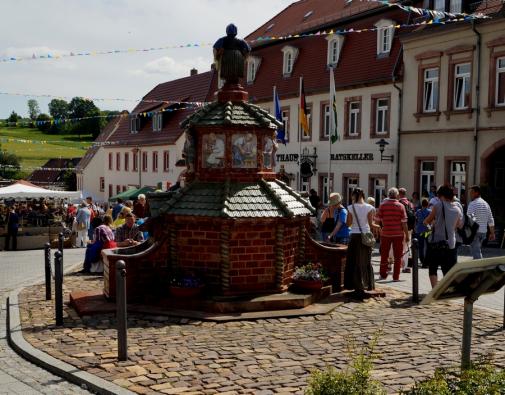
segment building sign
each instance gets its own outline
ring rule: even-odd
[[[373,153],[358,153],[348,154],[342,153],[340,154],[331,154],[331,160],[334,161],[373,161],[374,157]],[[299,154],[276,154],[277,162],[298,162]]]
[[[356,153],[352,154],[331,154],[331,160],[334,161],[342,160],[355,161],[371,161],[375,158],[374,157],[372,153]]]

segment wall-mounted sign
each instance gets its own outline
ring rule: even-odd
[[[331,160],[334,161],[373,161],[374,157],[373,153],[355,153],[349,154],[341,153],[339,154],[331,154]],[[276,154],[277,162],[298,162],[299,154]]]
[[[277,162],[298,162],[298,159],[299,155],[297,154],[276,154]]]
[[[331,154],[331,160],[334,161],[342,160],[355,161],[371,161],[375,158],[374,157],[372,153],[355,153],[351,154]]]

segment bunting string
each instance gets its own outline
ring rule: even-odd
[[[199,103],[197,106],[196,104],[178,108],[166,108],[157,110],[137,113],[104,115],[91,116],[87,117],[69,118],[61,118],[46,120],[24,121],[12,122],[4,121],[0,122],[0,127],[26,127],[41,126],[46,124],[55,125],[78,122],[87,120],[96,119],[124,117],[137,116],[145,117],[149,118],[158,113],[169,113],[182,110],[193,109],[201,107],[204,103]]]
[[[322,36],[334,34],[350,34],[370,32],[374,32],[380,29],[389,28],[400,29],[435,24],[443,24],[455,22],[470,21],[476,19],[490,18],[488,16],[481,14],[452,13],[419,8],[377,0],[366,0],[372,2],[377,2],[386,5],[399,7],[405,11],[412,12],[431,19],[420,22],[408,24],[399,24],[381,27],[376,27],[355,29],[353,28],[325,30],[314,33],[306,33],[271,36],[261,36],[256,39],[247,41],[252,45],[263,42],[288,40],[316,36]],[[190,43],[181,45],[171,45],[163,47],[139,48],[122,49],[116,50],[80,52],[35,54],[24,57],[22,56],[0,57],[0,63],[18,62],[34,60],[57,60],[67,58],[90,56],[107,55],[131,53],[146,53],[171,49],[205,47],[212,46],[212,43]]]
[[[206,104],[206,102],[193,102],[161,100],[149,99],[140,99],[118,98],[102,98],[82,96],[83,99],[91,101],[109,101],[132,102],[141,102],[146,103],[175,105],[180,104],[186,104],[198,106],[202,106]],[[44,98],[66,100],[71,100],[75,97],[57,95],[43,94],[17,93],[19,92],[6,92],[0,91],[0,95],[12,96],[16,96],[38,98]]]

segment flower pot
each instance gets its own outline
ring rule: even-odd
[[[313,280],[297,279],[293,279],[293,282],[296,287],[303,290],[307,290],[314,291],[319,290],[321,289],[323,285],[323,281],[319,280]]]
[[[181,298],[194,298],[200,296],[203,290],[204,286],[202,285],[203,286],[195,287],[186,287],[170,286],[169,289],[170,294],[174,297]]]

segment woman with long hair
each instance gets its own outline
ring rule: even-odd
[[[347,253],[347,257],[344,276],[344,285],[346,289],[354,290],[354,296],[360,299],[364,298],[366,290],[370,291],[375,289],[374,271],[371,262],[372,247],[367,246],[362,243],[362,233],[371,232],[374,227],[373,218],[375,210],[373,206],[365,202],[364,191],[360,188],[356,188],[352,193],[352,205],[348,206],[348,210],[347,225],[352,228]]]
[[[92,264],[101,260],[101,251],[104,249],[116,248],[116,245],[114,233],[111,227],[113,221],[111,216],[105,215],[103,219],[103,223],[94,230],[94,235],[93,240],[88,243],[82,273],[89,273],[91,270]]]

